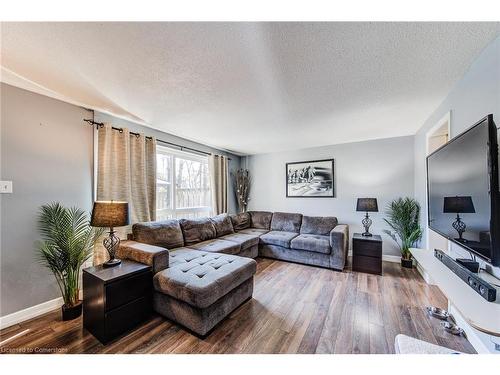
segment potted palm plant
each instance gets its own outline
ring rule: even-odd
[[[75,207],[67,208],[58,203],[51,203],[41,207],[38,219],[38,228],[43,240],[37,242],[37,251],[40,262],[49,269],[54,275],[63,298],[62,315],[63,320],[69,320],[79,317],[82,311],[82,304],[79,298],[79,292],[80,272],[83,265],[91,256],[97,239],[102,235],[103,230],[90,227],[87,213]]]
[[[405,198],[399,198],[391,202],[387,208],[386,215],[388,217],[383,219],[389,226],[391,230],[385,230],[383,231],[394,240],[400,249],[401,253],[401,265],[406,268],[412,268],[413,263],[411,254],[409,250],[412,247],[422,238],[422,230],[419,223],[420,215],[420,205],[415,199],[407,197]]]

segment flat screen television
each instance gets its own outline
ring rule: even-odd
[[[500,206],[499,177],[498,166],[499,162],[498,149],[497,129],[493,120],[493,115],[488,115],[463,133],[454,138],[427,157],[428,207],[428,224],[431,229],[495,266],[500,266]]]

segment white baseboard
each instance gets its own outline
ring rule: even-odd
[[[383,261],[391,262],[396,263],[400,263],[401,261],[401,256],[399,255],[387,255],[383,254],[382,257]]]
[[[48,312],[62,306],[63,305],[63,301],[62,297],[54,299],[28,308],[0,317],[0,329],[3,329],[38,316]]]
[[[384,261],[396,263],[400,263],[401,256],[397,255],[393,255],[383,254],[382,256],[382,260]],[[352,250],[349,250],[348,255],[348,256],[352,256]]]

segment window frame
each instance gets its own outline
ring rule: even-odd
[[[170,218],[180,218],[184,215],[191,218],[193,214],[197,217],[199,217],[195,214],[206,213],[206,215],[200,215],[203,216],[208,216],[212,213],[212,209],[211,205],[207,206],[181,207],[182,208],[177,208],[176,195],[177,188],[176,175],[177,170],[176,165],[176,159],[179,158],[196,162],[205,163],[207,168],[207,173],[209,173],[208,160],[208,155],[200,155],[176,149],[161,145],[157,145],[156,150],[156,155],[161,154],[167,155],[171,157],[170,173],[169,176],[171,187],[169,196],[170,195],[171,208],[163,209],[167,214],[167,220]],[[209,175],[208,178],[209,194],[211,194],[210,177]],[[156,215],[158,216],[159,209],[156,207]],[[156,180],[156,188],[158,188],[157,179]]]

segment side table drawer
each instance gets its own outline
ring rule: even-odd
[[[151,306],[152,304],[151,297],[143,297],[115,309],[105,314],[105,331],[106,341],[112,339],[136,326],[147,318],[151,313]]]
[[[353,251],[354,255],[373,257],[382,258],[382,248],[381,243],[373,242],[372,241],[354,240],[353,243]]]
[[[112,310],[120,306],[144,296],[148,296],[152,291],[152,272],[151,271],[139,273],[141,274],[131,276],[125,279],[115,281],[110,283],[105,286],[106,306],[105,310],[108,311]]]
[[[378,274],[382,274],[382,259],[380,258],[370,257],[358,255],[358,256],[353,257],[353,264],[352,269],[355,271],[371,273]]]

